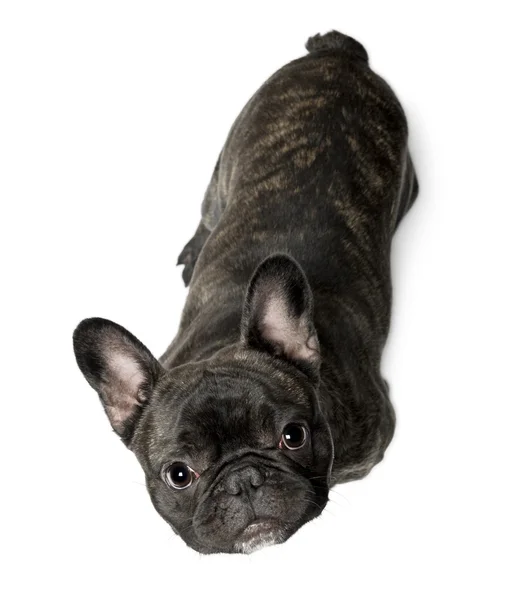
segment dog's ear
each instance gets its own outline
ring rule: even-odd
[[[131,438],[142,408],[149,399],[154,386],[164,369],[143,344],[123,327],[105,319],[91,318],[81,322],[74,332],[73,338],[75,354],[78,365],[88,382],[97,391],[113,428],[127,445]]]
[[[313,323],[313,302],[312,293],[304,272],[294,259],[284,254],[277,254],[269,257],[260,264],[251,279],[244,304],[241,332],[242,342],[251,347],[268,352],[275,356],[279,356],[295,364],[312,377],[317,378],[319,373],[320,359],[318,339]]]

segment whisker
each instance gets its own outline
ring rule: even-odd
[[[145,488],[147,488],[146,484],[142,482],[135,481],[131,481],[131,483],[133,483],[137,485],[139,485]]]

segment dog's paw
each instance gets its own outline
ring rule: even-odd
[[[182,275],[186,288],[190,284],[195,266],[202,249],[206,241],[210,234],[210,231],[201,222],[194,235],[185,246],[179,256],[177,261],[177,265],[185,265]]]
[[[197,260],[197,253],[196,253],[191,240],[184,248],[180,254],[177,261],[177,265],[184,265],[182,276],[185,286],[188,287],[190,283],[192,276],[195,264]]]

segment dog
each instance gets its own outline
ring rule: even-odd
[[[145,472],[148,492],[157,511],[189,546],[201,553],[247,553],[285,541],[326,507],[330,486],[364,477],[381,459],[394,434],[395,418],[387,384],[380,373],[381,354],[389,331],[391,304],[390,252],[393,233],[417,196],[419,186],[407,144],[407,124],[403,108],[387,83],[371,70],[365,48],[349,36],[334,31],[308,39],[306,55],[282,67],[261,86],[239,115],[222,150],[203,201],[199,227],[178,258],[189,292],[177,335],[159,361],[127,329],[102,318],[82,320],[74,332],[74,350],[79,368],[100,398],[113,429],[136,456]]]

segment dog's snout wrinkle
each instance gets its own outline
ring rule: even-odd
[[[265,477],[263,472],[255,466],[249,465],[245,465],[245,466],[232,470],[227,474],[222,483],[223,488],[229,495],[240,495],[244,490],[249,492],[259,487],[264,483]]]

